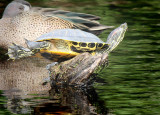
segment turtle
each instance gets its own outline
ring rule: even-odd
[[[35,56],[41,58],[45,58],[53,61],[54,62],[61,62],[72,58],[75,56],[81,54],[79,53],[88,52],[92,54],[92,55],[101,54],[105,52],[109,53],[110,52],[121,42],[127,29],[127,23],[123,23],[125,24],[122,24],[117,28],[110,33],[108,37],[106,42],[103,42],[100,38],[93,34],[77,29],[58,29],[45,34],[44,34],[38,38],[33,41],[30,41],[26,39],[25,38],[28,48],[25,48],[21,46],[15,44],[11,45],[8,49],[8,54],[10,59],[14,59],[13,60],[31,56]]]

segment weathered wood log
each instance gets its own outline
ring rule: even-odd
[[[92,74],[101,69],[108,64],[108,54],[106,53],[101,54],[92,56],[90,53],[83,53],[67,61],[61,63],[51,68],[51,85],[55,84],[53,83],[60,84],[77,85],[86,85]]]

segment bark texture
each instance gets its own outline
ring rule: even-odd
[[[57,84],[77,85],[85,85],[89,80],[92,74],[100,70],[105,66],[108,64],[108,54],[106,53],[101,54],[92,56],[90,53],[83,53],[67,61],[61,63],[52,67],[51,70],[51,83],[52,85],[56,83]]]

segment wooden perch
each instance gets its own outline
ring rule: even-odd
[[[77,85],[84,85],[89,79],[92,74],[96,71],[102,69],[102,67],[103,67],[108,64],[108,54],[106,53],[101,54],[92,56],[91,54],[86,52],[87,53],[83,53],[67,61],[61,63],[51,68],[51,85],[53,85],[53,83],[60,84]]]

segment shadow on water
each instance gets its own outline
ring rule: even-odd
[[[109,67],[105,68],[98,76],[102,78],[108,83],[103,85],[95,85],[95,88],[87,89],[87,91],[73,88],[62,88],[50,90],[49,86],[45,88],[40,87],[41,80],[30,77],[32,75],[42,79],[48,74],[38,75],[34,72],[30,73],[30,75],[21,79],[21,76],[28,74],[28,71],[37,71],[37,68],[33,68],[27,63],[32,63],[36,65],[34,60],[21,61],[4,64],[1,68],[0,72],[1,76],[0,81],[6,81],[1,83],[1,86],[7,86],[0,89],[12,89],[9,91],[2,91],[0,97],[0,113],[11,113],[7,110],[18,110],[25,113],[26,111],[33,114],[40,113],[59,113],[65,112],[62,114],[72,113],[87,114],[96,112],[104,114],[108,112],[112,114],[123,115],[128,114],[135,115],[156,115],[160,114],[159,104],[160,96],[160,75],[159,64],[160,60],[159,56],[160,50],[160,36],[159,32],[160,20],[160,2],[157,0],[148,1],[144,0],[106,0],[102,0],[98,1],[96,0],[92,3],[89,1],[79,1],[67,0],[61,1],[57,0],[56,2],[47,0],[48,2],[43,1],[44,4],[40,6],[47,6],[51,7],[51,3],[55,3],[55,7],[61,6],[61,8],[74,11],[93,14],[102,17],[101,23],[104,24],[117,26],[122,23],[127,22],[129,27],[125,37],[123,41],[114,52],[109,55]],[[106,38],[106,33],[108,33],[112,30],[108,30],[101,35],[100,38]],[[39,67],[38,71],[45,71],[43,67]],[[23,66],[27,66],[27,70],[23,71]],[[84,5],[79,5],[75,6],[77,2]],[[19,89],[23,90],[20,94]],[[7,72],[11,74],[3,74]],[[39,91],[35,91],[38,87]],[[35,94],[33,95],[25,95],[27,94]],[[33,2],[35,6],[37,4]],[[12,75],[11,73],[17,73]],[[27,71],[27,73],[23,72]]]

